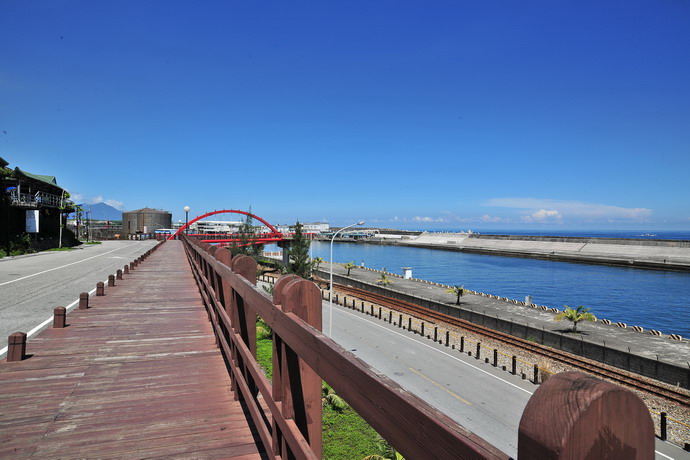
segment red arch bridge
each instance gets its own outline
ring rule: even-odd
[[[269,231],[257,234],[243,235],[234,233],[189,233],[188,236],[193,236],[202,242],[223,244],[240,243],[244,245],[264,244],[277,243],[291,239],[292,234],[284,234],[280,232],[266,220],[254,214],[244,211],[231,209],[208,212],[193,219],[178,229],[175,233],[168,237],[168,239],[176,239],[180,234],[185,232],[195,223],[201,220],[214,215],[230,213],[239,214],[253,218],[265,225]]]

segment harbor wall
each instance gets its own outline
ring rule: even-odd
[[[583,337],[576,339],[565,334],[531,326],[529,322],[523,323],[504,318],[488,315],[483,312],[447,304],[423,298],[336,274],[333,274],[334,282],[362,289],[408,302],[508,334],[547,346],[565,351],[606,364],[673,385],[677,385],[690,390],[690,364],[686,367],[638,355],[627,350],[619,350],[606,345],[605,340],[601,343],[588,340]],[[329,273],[319,270],[320,276],[328,277]]]
[[[418,236],[402,238],[397,240],[369,239],[361,242],[368,243],[408,246],[503,256],[535,258],[562,261],[589,263],[655,269],[690,271],[690,241],[595,238],[494,235],[439,233],[426,232]]]

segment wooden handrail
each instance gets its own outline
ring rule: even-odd
[[[233,365],[231,372],[233,381],[242,394],[270,456],[287,456],[285,449],[298,458],[320,458],[320,414],[317,421],[309,419],[300,422],[294,411],[286,411],[285,397],[295,391],[291,388],[285,389],[276,397],[276,376],[286,381],[296,371],[280,372],[280,366],[301,366],[299,380],[304,380],[305,365],[313,371],[318,383],[311,390],[312,394],[300,394],[300,399],[316,401],[320,411],[322,378],[379,433],[407,458],[446,458],[507,459],[507,455],[474,434],[464,429],[446,415],[435,409],[385,376],[381,375],[330,339],[306,321],[298,313],[285,308],[282,304],[291,302],[285,297],[301,295],[298,291],[307,291],[303,284],[314,286],[316,294],[312,301],[314,309],[321,311],[321,296],[316,285],[306,280],[284,277],[288,281],[276,286],[276,297],[282,302],[278,305],[264,293],[255,287],[256,269],[245,268],[245,276],[240,276],[214,256],[220,254],[227,258],[226,249],[212,249],[210,245],[183,237],[204,301],[210,308],[209,316],[219,337],[220,347]],[[282,354],[278,369],[274,366],[274,381],[270,384],[255,362],[250,343],[245,342],[241,331],[258,315],[273,329],[275,354]],[[253,383],[262,396],[270,413],[267,418],[260,415],[261,409],[258,403],[254,404],[256,393],[250,388]],[[279,439],[267,440],[266,418],[281,431]],[[231,259],[231,265],[254,262],[251,258],[239,256]],[[239,320],[238,299],[242,302],[244,320],[239,329],[233,320]],[[310,423],[312,433],[319,432],[308,441],[304,433],[309,433]]]
[[[218,344],[226,358],[235,394],[241,393],[269,457],[311,459],[321,458],[321,379],[325,380],[361,416],[385,439],[406,458],[508,459],[507,455],[401,387],[386,376],[379,373],[321,333],[321,295],[315,284],[292,275],[282,276],[275,285],[273,299],[256,287],[256,261],[246,256],[231,257],[229,250],[181,236],[215,332]],[[568,436],[553,429],[553,422],[545,417],[555,398],[560,397],[560,412],[568,414],[562,427],[577,426],[581,438],[583,429],[590,430],[592,436],[607,434],[606,442],[592,443],[590,451],[574,448],[575,457],[562,455],[577,445],[572,442],[564,444],[563,450],[549,458],[591,458],[620,450],[622,455],[636,449],[639,458],[653,458],[653,427],[643,403],[632,404],[637,396],[626,390],[613,390],[593,383],[590,376],[569,374],[565,380],[560,374],[550,378],[531,399],[520,426],[518,454],[527,458],[542,446],[560,445]],[[258,314],[273,330],[273,378],[270,383],[256,363],[256,318]],[[627,403],[623,420],[615,413],[594,417],[582,409],[582,401],[591,401],[591,408],[610,407],[623,400]],[[639,422],[644,428],[626,431],[620,427]],[[577,398],[562,398],[563,391],[573,393]],[[554,386],[555,391],[545,391]]]

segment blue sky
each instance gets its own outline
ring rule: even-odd
[[[363,219],[371,226],[430,229],[690,229],[690,3],[683,0],[623,1],[330,2],[0,1],[0,157],[29,172],[52,175],[82,202],[107,202],[127,211],[147,206],[171,211],[174,219],[184,219],[183,205],[192,207],[191,216],[218,209],[249,209],[273,223],[322,220],[341,226]]]

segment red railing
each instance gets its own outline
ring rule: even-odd
[[[182,237],[210,319],[215,329],[218,345],[226,358],[236,399],[241,394],[270,458],[321,458],[321,379],[325,381],[386,440],[407,459],[508,459],[507,455],[371,368],[335,343],[321,332],[322,294],[315,284],[294,275],[283,276],[275,283],[273,298],[256,288],[256,261],[242,254],[233,258],[227,249]],[[634,452],[638,458],[654,458],[653,424],[644,403],[632,393],[616,386],[579,373],[562,373],[552,377],[538,389],[529,402],[521,420],[518,438],[518,454],[520,458],[558,459],[566,458],[627,458],[626,453]],[[273,379],[268,381],[256,361],[256,318],[258,314],[271,328],[273,335]]]

